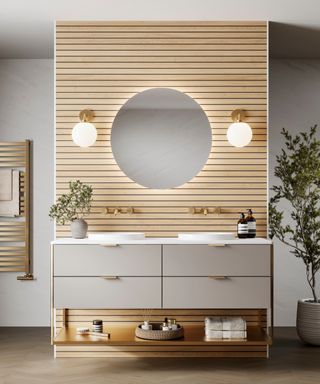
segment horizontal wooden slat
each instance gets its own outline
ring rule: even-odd
[[[161,30],[166,31],[171,30],[175,32],[179,32],[183,31],[190,32],[190,31],[194,32],[198,30],[207,30],[209,31],[230,29],[237,30],[245,30],[249,31],[256,30],[260,30],[266,32],[266,21],[201,21],[195,20],[197,21],[57,21],[56,24],[58,32],[67,30],[79,31],[83,30],[88,31],[114,30],[119,31],[131,31],[142,30],[148,32]]]
[[[233,47],[238,45],[243,46],[252,45],[258,49],[263,49],[266,43],[266,36],[252,37],[250,38],[251,35],[234,37],[226,35],[222,36],[218,36],[214,34],[205,38],[199,34],[197,37],[190,38],[187,36],[182,37],[178,36],[162,37],[158,35],[152,38],[152,36],[146,37],[136,36],[135,38],[121,37],[115,38],[110,36],[96,35],[82,36],[79,34],[73,36],[67,35],[64,37],[57,33],[56,38],[56,42],[58,49],[63,49],[64,45],[71,46],[77,45],[92,46],[98,46],[100,47],[117,45],[122,50],[127,49],[131,50],[136,46],[140,47],[144,50],[149,49],[148,45],[165,47],[163,49],[170,49],[171,45],[177,46],[186,45],[197,48],[194,49],[203,49],[207,50],[220,45],[227,46],[230,50]]]
[[[147,68],[223,68],[224,66],[227,68],[267,68],[267,58],[260,56],[251,57],[243,56],[245,57],[238,56],[234,57],[230,56],[214,56],[210,57],[192,56],[184,56],[171,57],[167,56],[159,56],[155,57],[151,56],[130,56],[122,57],[112,56],[108,57],[102,56],[91,56],[87,57],[79,56],[66,57],[60,56],[56,58],[57,71],[61,68]]]
[[[232,42],[239,39],[265,39],[266,35],[265,31],[253,31],[249,32],[243,31],[216,31],[200,32],[202,31],[194,32],[196,31],[180,32],[175,31],[171,32],[162,31],[152,32],[137,31],[132,29],[131,32],[117,31],[90,30],[84,31],[80,31],[81,27],[75,31],[60,32],[60,27],[56,34],[57,41],[68,39],[89,39],[100,40],[100,39],[109,41],[116,40],[116,41],[125,39],[133,42],[139,39],[153,40],[156,39],[163,39],[167,40],[172,39],[178,43],[183,39],[193,40],[196,39],[228,39]]]

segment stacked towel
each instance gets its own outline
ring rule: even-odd
[[[214,316],[216,317],[207,317],[205,320],[205,334],[207,338],[214,339],[246,339],[247,335],[247,331],[246,322],[242,317],[220,317]]]

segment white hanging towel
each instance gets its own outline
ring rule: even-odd
[[[11,179],[11,200],[0,200],[0,216],[7,217],[14,217],[19,216],[20,212],[20,174],[19,170],[14,170],[10,169],[11,175],[10,179]],[[0,176],[4,176],[3,180],[8,182],[8,173],[6,172],[0,174]],[[7,187],[4,187],[4,191],[7,188]]]
[[[12,176],[13,170],[11,169],[0,169],[0,201],[11,201],[12,199]]]

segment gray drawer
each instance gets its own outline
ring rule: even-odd
[[[245,276],[270,276],[270,245],[228,245],[221,247],[217,247],[205,245],[193,245],[163,245],[163,270],[164,276],[203,276],[214,275]]]
[[[163,304],[164,308],[240,308],[270,308],[270,278],[266,277],[231,277],[224,280],[205,277],[165,277],[163,280]]]
[[[54,245],[54,276],[94,276],[107,275],[130,276],[161,276],[161,245],[121,245],[110,247],[99,245]]]
[[[54,277],[54,308],[61,308],[95,309],[100,308],[161,308],[161,277],[121,277],[111,280],[99,277]]]

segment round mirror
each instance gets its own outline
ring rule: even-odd
[[[212,137],[210,124],[206,115],[200,106],[190,97],[176,90],[164,88],[154,88],[139,93],[126,102],[119,111],[112,126],[111,139],[112,150],[116,161],[123,172],[131,179],[143,186],[156,189],[165,189],[179,186],[191,180],[204,166],[210,153]]]

